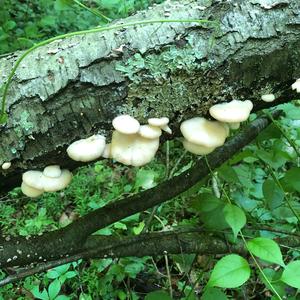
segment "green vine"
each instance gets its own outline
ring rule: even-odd
[[[212,21],[205,19],[161,19],[157,20],[150,20],[131,22],[132,23],[114,25],[102,27],[98,27],[86,30],[73,32],[57,36],[51,38],[38,43],[33,46],[24,52],[17,60],[15,64],[10,72],[7,80],[4,85],[0,89],[1,91],[3,87],[3,93],[1,107],[0,120],[0,124],[6,123],[8,117],[5,111],[6,109],[6,101],[9,87],[12,81],[14,75],[18,67],[25,57],[36,49],[43,46],[55,41],[79,35],[106,31],[113,30],[121,29],[129,27],[144,25],[148,24],[163,23],[197,23],[198,25],[203,24],[211,24],[215,29],[218,25],[217,21]]]

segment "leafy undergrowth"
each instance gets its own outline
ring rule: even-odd
[[[259,271],[253,260],[246,260],[237,255],[219,256],[184,254],[154,257],[88,260],[69,264],[52,269],[45,273],[27,278],[16,284],[11,284],[1,289],[0,294],[3,299],[170,299],[169,291],[172,290],[173,299],[240,299],[262,295],[263,299],[272,298],[273,287],[281,298],[297,299],[297,290],[300,286],[299,280],[294,278],[300,264],[298,249],[291,247],[287,249],[279,246],[270,239],[287,236],[298,231],[300,210],[299,199],[300,160],[294,148],[299,149],[300,123],[299,102],[282,106],[286,114],[268,128],[250,145],[193,188],[172,200],[158,207],[148,229],[152,231],[166,230],[176,226],[192,225],[203,226],[203,230],[222,236],[230,244],[234,244],[241,235],[239,230],[243,228],[243,235],[246,239],[249,251],[256,257],[265,277]],[[175,176],[190,167],[197,157],[184,151],[178,140],[165,143],[155,159],[147,166],[140,168],[130,168],[108,160],[102,160],[90,166],[78,170],[70,186],[62,192],[45,194],[37,199],[30,199],[22,195],[19,189],[14,190],[1,201],[0,212],[2,217],[0,222],[3,233],[30,235],[62,227],[80,216],[105,205],[111,201],[152,187],[170,176]],[[137,235],[142,232],[149,219],[151,210],[128,217],[96,233],[102,235]]]
[[[124,18],[138,10],[144,9],[153,4],[163,2],[163,0],[96,0],[89,1],[59,0],[52,1],[42,0],[20,1],[16,0],[2,0],[0,8],[0,55],[6,53],[29,48],[36,42],[43,40],[72,31],[85,30],[90,28],[107,24],[109,20]],[[90,9],[79,6],[82,4]]]

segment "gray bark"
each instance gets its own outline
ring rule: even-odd
[[[171,120],[171,128],[178,129],[180,121],[188,117],[198,115],[207,115],[208,108],[214,103],[236,99],[251,99],[255,104],[256,109],[261,107],[260,95],[273,92],[280,102],[296,98],[296,94],[291,91],[290,86],[300,75],[300,5],[298,0],[204,1],[185,1],[178,3],[168,2],[119,22],[130,22],[138,20],[167,18],[174,19],[207,19],[219,21],[220,27],[219,31],[188,23],[170,23],[143,25],[125,29],[77,36],[52,43],[36,50],[24,59],[17,71],[9,91],[8,104],[9,120],[5,126],[0,127],[0,165],[6,161],[12,161],[12,167],[6,171],[0,170],[0,190],[4,191],[19,184],[21,172],[28,169],[39,168],[55,163],[71,169],[79,165],[66,158],[65,147],[73,141],[99,131],[109,136],[113,117],[121,113],[129,113],[144,123],[148,117],[159,116],[168,116]],[[0,84],[4,83],[19,53],[15,53],[0,59]]]

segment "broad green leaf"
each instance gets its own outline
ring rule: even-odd
[[[225,181],[231,183],[239,183],[239,179],[236,172],[235,173],[235,169],[230,166],[226,164],[225,164],[219,168],[218,171],[218,175]]]
[[[290,169],[285,173],[285,174],[284,178],[280,180],[283,187],[286,192],[291,192],[295,191],[300,192],[300,168],[295,167]]]
[[[283,261],[281,251],[277,243],[271,239],[260,237],[251,240],[247,242],[247,246],[249,250],[253,254],[263,260],[283,266],[285,265]]]
[[[287,286],[286,285],[284,282],[280,281],[281,273],[282,273],[282,269],[276,270],[269,268],[265,268],[262,270],[265,276],[265,277],[260,273],[259,272],[259,277],[262,282],[263,283],[264,283],[267,289],[272,290],[272,287],[276,290],[278,294],[284,298],[286,291]],[[268,281],[264,278],[267,277]]]
[[[39,291],[39,285],[38,287],[37,285],[33,287],[30,291],[34,296],[37,299],[45,300],[49,300],[50,299],[47,292],[45,288],[44,288],[42,292]]]
[[[231,204],[227,204],[224,208],[225,219],[227,223],[228,223],[232,230],[235,238],[236,238],[238,233],[242,227],[246,224],[246,218],[245,214],[242,209],[237,206]]]
[[[54,281],[50,283],[48,290],[49,298],[52,300],[56,298],[59,293],[61,288],[61,284],[59,280],[60,279],[55,279]]]
[[[282,281],[291,286],[295,288],[300,288],[300,261],[298,260],[296,261],[290,262],[285,268],[280,279]]]
[[[155,182],[156,173],[152,170],[139,169],[137,172],[136,176],[135,185],[135,189],[143,188],[144,189],[148,189],[153,187],[156,185]]]
[[[203,294],[201,298],[201,300],[227,300],[227,298],[225,294],[219,289],[215,288],[208,288]]]
[[[223,210],[225,205],[223,201],[208,193],[204,193],[196,197],[192,203],[192,207],[197,211],[201,220],[205,225],[206,228],[220,230],[229,227],[225,219]]]
[[[248,280],[250,276],[250,268],[248,262],[242,257],[235,254],[231,254],[224,257],[217,262],[213,270],[207,285],[209,287],[217,286],[223,288],[235,288],[240,286]]]
[[[60,295],[56,297],[55,300],[69,300],[72,299],[68,296],[64,295]]]
[[[270,210],[273,210],[279,207],[283,202],[284,197],[284,193],[278,186],[274,181],[273,179],[267,179],[263,184],[263,193],[265,201],[267,205]]]
[[[148,293],[144,299],[147,300],[172,300],[172,299],[167,292],[160,290],[158,291],[156,291]]]
[[[56,0],[55,3],[54,7],[56,11],[57,9],[58,11],[62,10],[65,10],[71,7],[69,6],[72,5],[72,0]]]

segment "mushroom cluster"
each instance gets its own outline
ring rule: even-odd
[[[163,118],[155,118],[149,119],[147,125],[142,125],[134,118],[128,115],[122,115],[115,118],[112,123],[115,130],[112,135],[111,145],[106,148],[108,148],[104,156],[110,157],[126,165],[139,166],[147,164],[154,158],[159,146],[159,138],[163,130],[171,134],[171,130],[168,126],[169,119],[165,117]]]
[[[37,197],[46,192],[53,192],[61,190],[68,186],[71,181],[72,177],[72,173],[68,170],[64,169],[62,171],[58,165],[51,165],[44,168],[43,172],[39,171],[33,171],[33,170],[25,172],[22,177],[23,181],[21,187],[22,192],[29,197]]]
[[[204,118],[200,117],[196,117],[185,121],[181,124],[180,129],[184,137],[183,144],[184,148],[190,152],[199,155],[204,155],[212,152],[215,148],[220,146],[224,144],[225,140],[229,133],[229,129],[227,125],[223,123],[216,121],[210,121]]]
[[[183,145],[186,150],[197,155],[205,155],[212,152],[216,148],[223,145],[229,134],[229,129],[238,129],[241,122],[247,120],[253,107],[252,101],[247,100],[245,101],[233,100],[230,102],[217,104],[211,107],[209,110],[210,115],[218,121],[210,121],[200,117],[196,117],[185,121],[181,124],[180,129],[185,139],[183,141]]]

